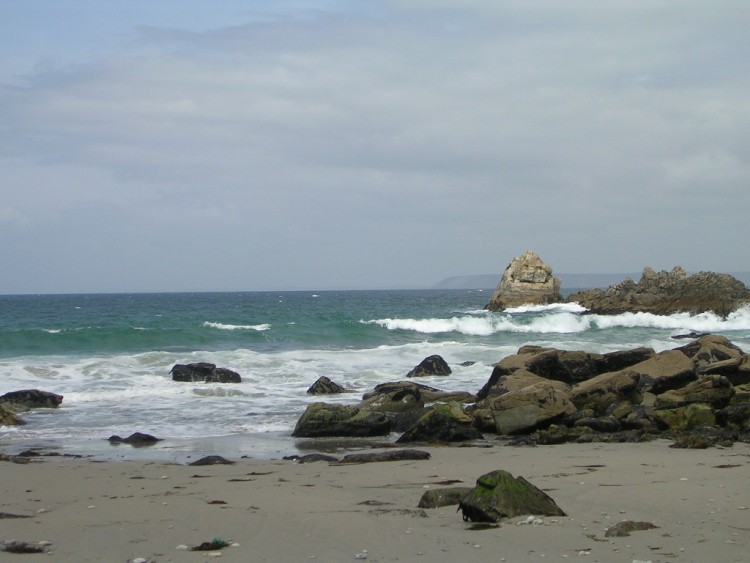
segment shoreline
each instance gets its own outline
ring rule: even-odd
[[[731,447],[688,450],[670,448],[667,440],[631,444],[595,443],[529,447],[418,447],[432,455],[429,460],[342,465],[319,462],[302,464],[287,460],[226,457],[236,463],[196,467],[161,461],[136,460],[104,461],[64,458],[35,458],[27,464],[0,462],[3,491],[0,512],[25,518],[4,518],[1,540],[48,541],[55,561],[203,561],[208,553],[227,561],[343,561],[366,558],[370,561],[507,561],[585,557],[590,561],[744,561],[749,537],[747,484],[750,477],[750,444],[736,443]],[[568,516],[542,519],[542,524],[517,524],[526,518],[512,518],[497,528],[473,531],[453,506],[423,510],[416,507],[425,490],[450,486],[472,486],[478,477],[499,468],[524,477],[551,496]],[[659,528],[634,532],[628,537],[605,538],[604,531],[621,520],[647,521]],[[211,552],[188,552],[178,546],[196,546],[220,537],[238,545]]]

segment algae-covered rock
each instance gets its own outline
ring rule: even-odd
[[[389,434],[391,426],[390,422],[384,413],[369,411],[352,406],[338,405],[317,402],[309,405],[298,421],[292,434],[295,437],[317,437],[334,436],[357,437],[379,436]]]
[[[454,487],[450,488],[444,488],[428,490],[422,496],[418,504],[418,508],[437,508],[445,506],[458,505],[463,498],[473,489],[469,487]]]
[[[548,495],[520,476],[515,478],[508,472],[503,470],[497,470],[478,477],[476,486],[459,502],[459,508],[462,512],[464,521],[481,522],[497,522],[503,518],[525,515],[565,516],[564,512]]]
[[[440,441],[441,442],[455,442],[484,439],[482,434],[473,427],[473,418],[467,415],[456,405],[448,405],[440,404],[433,408],[423,416],[398,439],[397,443]]]

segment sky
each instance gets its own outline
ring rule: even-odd
[[[452,275],[501,273],[513,257],[533,249],[557,272],[639,272],[644,268],[724,271],[750,271],[750,4],[745,0],[460,0],[257,1],[211,0],[0,0],[0,293],[34,293],[404,288],[429,287]]]

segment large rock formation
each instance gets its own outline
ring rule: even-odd
[[[570,295],[567,300],[578,303],[593,313],[606,314],[616,314],[624,312],[648,312],[656,314],[670,314],[678,312],[698,313],[712,311],[724,317],[744,304],[750,303],[750,290],[739,280],[730,275],[707,272],[702,272],[688,276],[682,268],[677,266],[670,272],[665,271],[657,272],[650,268],[645,268],[639,282],[628,279],[619,284],[611,286],[606,289],[589,289]]]
[[[526,251],[523,256],[514,258],[507,267],[495,292],[485,308],[491,311],[500,311],[507,308],[529,304],[548,304],[562,301],[560,290],[561,280],[552,276],[552,268],[540,259],[538,255],[532,251]]]

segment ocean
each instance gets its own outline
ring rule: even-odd
[[[419,378],[419,382],[446,390],[478,391],[488,379],[494,364],[526,344],[602,353],[641,346],[663,351],[686,343],[672,337],[693,331],[722,334],[750,353],[750,308],[742,308],[724,319],[712,314],[658,316],[649,314],[587,315],[575,304],[515,308],[497,314],[484,311],[492,290],[408,290],[400,291],[331,291],[0,296],[0,393],[35,388],[64,395],[62,406],[25,413],[26,426],[0,427],[0,453],[13,454],[28,449],[89,456],[96,459],[152,459],[181,462],[203,456],[275,458],[319,447],[319,443],[291,438],[292,429],[308,403],[318,401],[354,404],[378,383],[400,380],[427,355],[440,354],[454,371],[447,377]],[[169,372],[175,363],[208,362],[239,372],[244,380],[237,384],[174,383]],[[163,441],[146,448],[110,444],[106,439],[114,434],[124,437],[136,431],[155,435]],[[305,391],[323,375],[353,392],[316,398]]]

